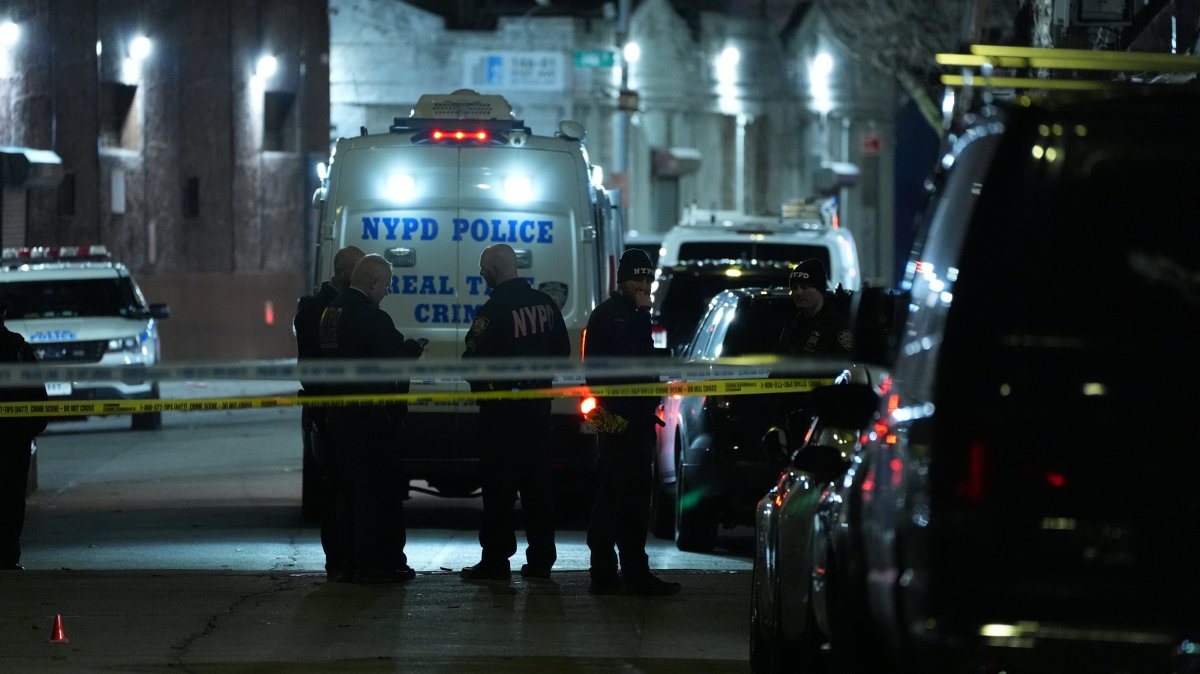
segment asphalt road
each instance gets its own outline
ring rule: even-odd
[[[750,546],[749,530],[731,530],[713,555],[680,553],[669,542],[650,539],[651,565],[685,589],[670,599],[587,595],[587,553],[581,528],[559,532],[559,561],[551,582],[463,583],[454,572],[478,559],[479,499],[446,499],[416,494],[409,502],[409,558],[419,577],[405,586],[356,586],[325,582],[317,531],[300,520],[298,409],[231,412],[168,413],[160,431],[131,432],[125,417],[54,423],[39,442],[40,488],[30,499],[23,546],[26,572],[0,572],[0,671],[132,671],[239,672],[314,671],[746,672]],[[164,395],[214,396],[232,393],[226,387],[177,384]],[[61,616],[68,643],[49,643],[55,616]]]

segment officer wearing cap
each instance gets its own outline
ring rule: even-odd
[[[20,563],[21,549],[19,543],[24,521],[26,486],[33,439],[46,428],[47,417],[0,417],[0,570],[22,570]],[[0,364],[36,365],[38,361],[32,349],[20,334],[10,331],[4,324],[9,306],[9,301],[0,299]],[[47,398],[45,387],[40,385],[32,387],[0,388],[0,402],[45,402]]]
[[[670,595],[680,591],[680,584],[662,580],[651,574],[645,549],[653,478],[652,466],[659,397],[614,397],[598,397],[597,409],[588,417],[598,429],[597,490],[587,536],[591,557],[589,593],[598,594]],[[618,269],[617,286],[609,298],[595,308],[588,321],[585,359],[600,357],[646,357],[657,355],[651,338],[650,289],[655,269],[645,251],[630,248],[622,254]],[[642,382],[646,379],[600,379],[588,377],[589,385],[600,385]]]
[[[338,480],[338,453],[336,449],[336,435],[329,432],[323,408],[304,406],[302,412],[302,432],[306,455],[312,457],[319,471],[319,494],[317,498],[321,545],[326,557],[325,566],[328,579],[338,579],[343,563],[337,539],[336,499]],[[341,249],[334,255],[334,271],[331,279],[322,283],[319,289],[311,295],[300,298],[293,323],[293,327],[297,345],[297,363],[321,357],[318,325],[324,310],[341,291],[350,286],[353,269],[366,253],[352,244]],[[321,395],[324,391],[320,384],[312,382],[302,382],[301,396]]]
[[[342,556],[341,577],[356,583],[406,582],[416,576],[404,553],[406,538],[403,503],[406,493],[399,443],[408,407],[403,402],[380,405],[355,405],[331,408],[326,415],[332,433],[337,436],[339,459],[343,459],[337,501],[339,542]],[[421,343],[405,338],[395,327],[391,317],[379,307],[392,282],[392,265],[379,254],[369,254],[355,264],[349,287],[339,292],[322,314],[317,330],[322,357],[359,359],[382,358],[417,358],[422,352]],[[360,382],[329,385],[329,393],[367,395],[407,393],[408,381],[398,382]]]
[[[527,578],[547,578],[556,559],[550,438],[551,400],[547,398],[500,400],[481,400],[479,424],[482,478],[483,520],[479,536],[482,552],[481,561],[462,570],[460,576],[469,581],[510,579],[509,559],[516,551],[514,503],[519,491],[528,545],[521,575]],[[570,341],[560,308],[548,294],[532,288],[526,279],[518,277],[516,254],[508,244],[496,244],[484,249],[480,259],[480,273],[493,293],[478,311],[466,336],[464,358],[510,357],[569,357]],[[548,388],[553,384],[549,379],[528,379],[517,381],[471,381],[472,391],[513,391]]]
[[[780,354],[795,356],[849,357],[853,349],[853,340],[849,325],[849,310],[848,293],[842,292],[828,293],[828,277],[824,266],[819,259],[809,259],[801,262],[792,269],[789,276],[790,293],[797,312],[782,332],[779,343]]]

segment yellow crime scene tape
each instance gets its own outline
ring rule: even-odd
[[[410,404],[467,401],[561,398],[648,396],[743,395],[806,392],[818,387],[833,384],[833,378],[775,378],[731,379],[590,386],[572,386],[540,389],[356,395],[292,396],[259,396],[179,399],[39,401],[0,403],[0,417],[69,417],[130,414],[156,412],[191,412],[282,408],[300,405],[320,406],[374,405],[402,402]]]

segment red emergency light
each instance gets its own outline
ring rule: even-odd
[[[431,132],[432,139],[436,141],[441,141],[449,138],[457,141],[472,140],[480,142],[486,142],[489,138],[488,132],[484,130],[468,131],[461,130],[447,131],[437,129]]]

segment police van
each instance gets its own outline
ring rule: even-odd
[[[327,167],[317,167],[322,181],[313,199],[320,212],[314,285],[332,277],[334,253],[348,244],[385,257],[394,267],[390,294],[380,303],[406,338],[427,338],[424,359],[458,359],[464,350],[464,337],[489,290],[479,272],[480,253],[489,245],[507,242],[516,252],[520,276],[558,302],[571,337],[573,357],[578,358],[589,313],[615,287],[615,272],[622,246],[622,230],[612,196],[599,185],[598,168],[590,165],[582,125],[564,120],[553,135],[534,135],[503,97],[462,90],[446,95],[422,95],[408,118],[397,117],[388,132],[338,139]],[[409,479],[426,481],[441,495],[460,496],[473,492],[480,485],[475,403],[448,401],[409,407],[405,452]],[[564,485],[573,483],[570,476],[585,477],[596,442],[580,412],[581,400],[561,399],[553,403],[554,459]],[[470,391],[465,381],[411,381],[414,394]]]
[[[103,366],[154,365],[160,358],[158,321],[170,315],[166,304],[148,304],[126,266],[112,259],[104,245],[60,247],[4,248],[0,254],[0,296],[10,301],[6,326],[24,336],[34,350],[40,362],[50,364],[82,364]],[[90,381],[47,381],[46,387],[50,400],[158,399],[160,395],[157,381]],[[161,412],[132,414],[132,429],[147,430],[161,427]]]

